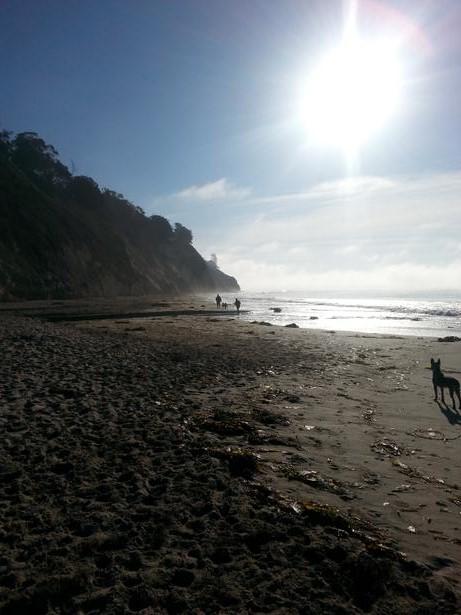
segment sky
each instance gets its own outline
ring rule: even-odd
[[[0,127],[14,131],[34,130],[58,149],[62,160],[77,174],[92,176],[100,185],[120,192],[150,214],[161,214],[192,229],[195,246],[205,258],[217,253],[219,267],[236,277],[245,290],[291,290],[375,293],[403,293],[459,290],[461,275],[461,106],[461,3],[457,0],[231,0],[97,0],[0,0]],[[359,48],[360,62],[367,61],[365,77],[329,91],[329,100],[320,99],[322,117],[302,115],[312,90],[323,91],[313,77],[330,49],[342,48],[352,17],[356,37],[367,44]],[[332,115],[341,107],[340,122],[356,129],[349,112],[360,125],[371,108],[378,124],[359,144],[331,143],[322,132],[333,125],[335,134],[342,129]],[[372,55],[376,41],[384,45],[386,59],[396,54],[400,80],[385,82],[385,70]],[[379,117],[388,95],[396,99],[388,118]]]

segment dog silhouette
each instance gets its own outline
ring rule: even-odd
[[[436,402],[438,398],[438,389],[440,387],[442,404],[445,404],[444,395],[444,388],[448,388],[453,404],[453,409],[456,409],[456,405],[454,397],[454,393],[456,393],[461,408],[460,384],[458,380],[452,377],[446,377],[441,371],[441,363],[440,358],[436,361],[431,357],[431,369],[433,374],[432,379],[435,398]]]

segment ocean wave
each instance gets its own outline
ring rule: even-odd
[[[356,309],[370,311],[388,312],[395,313],[412,314],[424,316],[435,316],[452,318],[461,317],[461,308],[451,306],[441,307],[416,306],[399,304],[399,305],[368,304],[358,303],[347,303],[339,301],[317,301],[305,300],[296,301],[292,300],[286,301],[285,299],[284,303],[296,303],[299,305],[336,308],[349,309]]]

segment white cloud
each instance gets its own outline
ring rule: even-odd
[[[372,194],[374,192],[382,192],[391,190],[396,184],[388,178],[369,176],[362,177],[354,177],[325,182],[315,185],[309,189],[302,192],[282,194],[263,197],[253,199],[251,203],[264,205],[270,204],[283,203],[316,201],[320,200],[328,202],[347,199],[359,194],[363,196]]]
[[[182,201],[199,202],[217,201],[230,200],[240,200],[246,198],[250,195],[250,190],[246,188],[236,186],[224,177],[216,181],[200,185],[194,185],[186,188],[171,196]]]
[[[375,266],[362,270],[338,267],[319,272],[285,264],[274,264],[246,259],[234,261],[227,266],[227,259],[223,258],[222,268],[236,277],[244,290],[264,291],[279,290],[302,290],[319,293],[325,291],[376,293],[409,293],[424,290],[428,292],[458,289],[458,281],[461,277],[461,259],[448,265],[433,265],[409,263],[403,263],[386,266]]]
[[[379,178],[356,178],[348,184],[343,181],[320,184],[302,193],[243,199],[244,207],[232,208],[233,214],[238,210],[238,219],[223,218],[213,231],[214,240],[210,233],[200,241],[200,230],[195,231],[200,250],[217,252],[222,269],[236,276],[244,289],[386,290],[390,291],[443,290],[457,288],[461,277],[461,172],[450,173],[415,177]]]

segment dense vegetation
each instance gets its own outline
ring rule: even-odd
[[[237,282],[206,262],[193,247],[191,231],[177,222],[173,229],[167,219],[157,215],[146,216],[144,211],[113,190],[103,189],[90,177],[73,175],[60,161],[56,150],[33,132],[25,132],[14,135],[3,130],[0,134],[0,300],[158,294],[176,294],[194,291],[223,290],[238,290]]]

